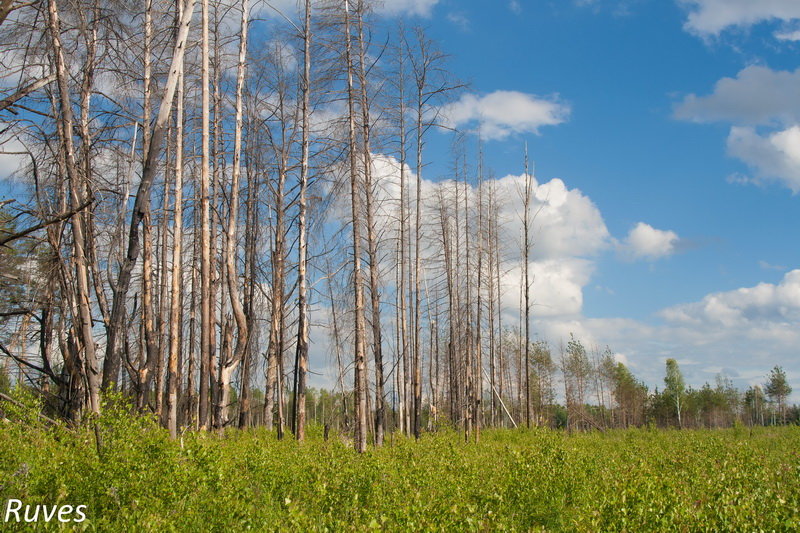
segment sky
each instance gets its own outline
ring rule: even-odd
[[[534,332],[556,346],[572,332],[589,346],[610,347],[647,385],[662,387],[665,359],[677,358],[688,384],[698,387],[722,374],[741,388],[764,383],[771,367],[781,364],[794,387],[793,401],[800,401],[800,269],[800,197],[800,2],[793,0],[406,0],[387,0],[383,14],[423,25],[449,56],[449,69],[469,87],[444,110],[449,125],[483,137],[486,165],[512,197],[522,174],[525,142],[535,165],[537,206],[544,206],[535,237]],[[431,182],[447,176],[449,136],[435,133],[427,145],[431,164],[424,171]],[[512,272],[507,278],[509,317],[516,298]],[[513,227],[515,206],[510,206],[508,220]]]
[[[800,402],[800,109],[800,0],[387,0],[377,15],[390,24],[404,18],[406,25],[423,25],[448,55],[448,68],[467,88],[441,110],[446,124],[467,132],[473,147],[479,132],[484,142],[485,165],[507,202],[503,208],[509,269],[504,279],[504,308],[509,321],[517,314],[519,266],[512,258],[518,253],[519,193],[526,143],[536,178],[535,197],[536,221],[532,267],[535,274],[533,332],[556,348],[573,334],[591,348],[609,348],[649,387],[662,387],[666,358],[677,358],[688,384],[697,387],[723,373],[741,388],[764,383],[772,366],[783,366],[794,389],[791,401]],[[426,146],[425,187],[449,177],[451,136],[432,131]],[[327,332],[318,327],[312,334],[312,386],[330,384]],[[0,177],[13,172],[17,158],[0,153]],[[388,182],[392,181],[392,158],[378,156]],[[290,14],[294,0],[273,0],[274,5]],[[316,323],[325,320],[320,303]]]

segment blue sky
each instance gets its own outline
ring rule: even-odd
[[[677,357],[690,383],[698,386],[724,371],[740,387],[762,382],[772,365],[782,365],[800,390],[800,285],[790,272],[800,266],[797,232],[800,216],[800,90],[800,4],[794,0],[565,0],[559,1],[387,0],[387,4],[426,7],[425,16],[415,16],[450,55],[450,69],[469,85],[472,98],[457,109],[459,127],[476,127],[479,112],[489,123],[504,94],[523,93],[532,101],[559,106],[559,110],[539,117],[517,94],[520,115],[531,112],[530,124],[503,124],[503,113],[486,129],[486,163],[498,177],[521,174],[523,143],[527,141],[540,185],[558,177],[569,191],[579,190],[601,217],[609,234],[587,244],[590,254],[566,253],[564,269],[578,256],[589,263],[578,281],[583,302],[561,314],[539,317],[533,328],[554,343],[571,330],[602,346],[608,344],[650,385],[660,385],[665,357]],[[443,135],[431,141],[429,178],[447,174],[446,141]],[[653,230],[640,232],[639,245],[653,247],[650,254],[634,254],[628,234],[641,222]]]

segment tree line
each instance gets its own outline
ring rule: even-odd
[[[154,414],[175,437],[182,428],[215,431],[261,425],[303,440],[309,417],[351,431],[356,450],[381,444],[388,430],[416,436],[438,424],[454,425],[476,442],[486,425],[561,425],[572,428],[642,425],[650,420],[681,426],[707,424],[707,408],[721,395],[728,403],[713,409],[714,425],[744,418],[759,423],[791,420],[784,393],[753,390],[733,401],[726,381],[694,391],[673,384],[651,394],[610,352],[590,359],[580,341],[571,339],[554,360],[548,344],[534,341],[531,328],[536,289],[531,271],[536,210],[527,150],[518,187],[522,233],[509,240],[497,183],[483,164],[483,144],[468,132],[451,132],[450,174],[427,180],[430,136],[447,127],[441,111],[464,87],[447,68],[447,56],[422,28],[382,22],[368,0],[302,0],[290,12],[238,0],[147,0],[134,4],[93,0],[10,0],[0,8],[0,43],[5,86],[0,99],[0,124],[5,152],[14,152],[24,163],[13,184],[19,196],[1,207],[0,369],[42,394],[50,413],[79,424],[102,414],[102,394],[120,390],[140,411]],[[334,389],[309,395],[309,355],[314,339],[327,346]],[[510,313],[503,294],[517,290],[519,308]],[[565,387],[556,393],[557,371]]]

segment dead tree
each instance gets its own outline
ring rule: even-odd
[[[108,390],[115,382],[119,373],[120,357],[116,343],[125,328],[124,319],[126,314],[127,296],[133,269],[138,258],[141,246],[139,235],[139,227],[150,210],[150,193],[157,170],[157,164],[171,111],[181,69],[183,64],[185,48],[194,7],[194,0],[189,0],[182,13],[169,73],[156,120],[153,126],[150,141],[146,147],[146,156],[141,180],[135,197],[128,240],[127,251],[119,272],[115,288],[107,341],[105,364],[103,371],[103,387]]]
[[[240,41],[237,72],[234,136],[234,150],[230,197],[230,210],[227,228],[225,265],[229,298],[237,330],[235,350],[231,359],[220,358],[218,416],[219,431],[223,430],[228,420],[228,408],[231,392],[231,376],[242,361],[247,348],[249,332],[247,319],[240,295],[236,259],[239,198],[239,184],[241,172],[243,97],[247,48],[247,42],[249,19],[249,0],[242,0],[241,8],[242,12],[241,20]]]
[[[306,377],[308,369],[308,351],[309,335],[308,312],[308,276],[307,272],[308,252],[307,205],[309,170],[310,124],[309,118],[310,114],[311,52],[312,37],[311,28],[312,11],[311,0],[305,0],[304,9],[303,48],[303,74],[301,80],[301,158],[298,227],[298,328],[296,348],[294,402],[296,415],[293,419],[296,425],[295,436],[298,441],[303,441],[305,437],[306,415]]]
[[[356,410],[356,417],[354,447],[360,453],[366,452],[367,436],[367,388],[365,350],[365,323],[362,264],[361,253],[360,191],[363,186],[359,177],[356,136],[356,96],[353,76],[354,78],[350,0],[344,1],[345,44],[345,57],[347,74],[348,140],[352,237],[353,265],[354,321],[355,325],[354,338],[354,386]],[[361,8],[361,0],[357,8]]]

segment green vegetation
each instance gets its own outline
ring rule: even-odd
[[[107,407],[99,423],[103,452],[98,456],[93,431],[46,425],[37,419],[35,405],[28,410],[5,403],[7,422],[0,422],[0,503],[15,498],[29,505],[87,505],[87,521],[68,527],[90,531],[365,530],[369,529],[462,531],[507,530],[645,531],[650,530],[707,531],[796,530],[800,525],[800,430],[797,426],[684,431],[639,429],[573,434],[551,430],[486,430],[479,444],[465,444],[458,433],[427,434],[418,442],[397,436],[387,438],[387,446],[359,455],[337,435],[323,442],[321,429],[312,425],[308,441],[301,445],[290,439],[278,442],[270,431],[232,431],[223,438],[191,432],[171,442],[166,431],[148,419],[131,416],[121,407]],[[30,530],[31,524],[3,523],[4,530]],[[53,521],[38,528],[54,530],[67,527]]]

